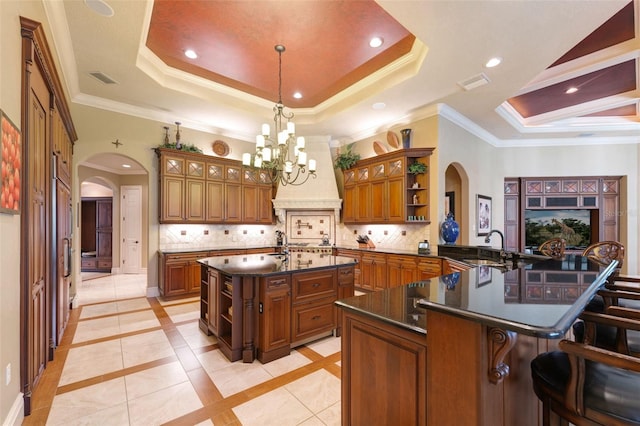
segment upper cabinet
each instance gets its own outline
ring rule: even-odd
[[[402,149],[359,161],[353,168],[344,170],[343,213],[343,223],[429,223],[429,161],[433,148],[415,148],[413,149]],[[424,172],[416,174],[410,172],[413,163],[422,163],[427,168]]]
[[[160,163],[160,176],[159,219],[160,223],[258,223],[271,224],[273,220],[272,196],[273,188],[266,171],[249,169],[243,167],[240,161],[226,159],[199,154],[160,148],[156,150]]]

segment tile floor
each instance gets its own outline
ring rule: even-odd
[[[79,307],[73,310],[63,338],[32,397],[32,414],[24,420],[24,425],[226,425],[340,425],[340,338],[328,337],[295,349],[289,356],[264,365],[260,363],[229,362],[220,351],[215,338],[204,334],[198,328],[199,304],[196,298],[169,301],[145,297],[146,275],[113,275],[82,281],[78,288],[77,301]]]

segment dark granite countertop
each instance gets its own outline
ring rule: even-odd
[[[338,266],[356,265],[354,259],[341,256],[335,256],[330,254],[310,253],[306,253],[300,252],[287,255],[253,254],[203,258],[197,261],[201,264],[230,275],[235,275],[264,276],[288,272],[323,269],[324,268],[334,268]]]
[[[603,267],[580,256],[568,255],[562,260],[543,260],[528,264],[512,270],[482,266],[403,286],[341,300],[335,302],[341,308],[355,311],[416,332],[426,333],[427,328],[423,314],[429,309],[523,334],[546,338],[561,338],[617,265],[617,261],[607,267]]]

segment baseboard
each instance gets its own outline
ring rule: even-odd
[[[155,286],[157,287],[147,287],[147,289],[146,293],[147,297],[158,297],[160,296],[159,291],[159,287]]]
[[[3,422],[3,426],[20,426],[24,419],[24,404],[23,393],[19,392],[9,412]]]

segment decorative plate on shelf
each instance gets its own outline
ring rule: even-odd
[[[217,155],[222,157],[226,157],[229,153],[230,149],[227,143],[223,141],[219,140],[217,140],[213,142],[212,146],[213,152]]]
[[[400,146],[398,136],[393,132],[388,130],[387,135],[387,141],[390,146],[395,149],[399,148]]]
[[[375,141],[373,142],[373,146],[374,152],[378,155],[380,155],[388,152],[388,149],[379,141]]]

